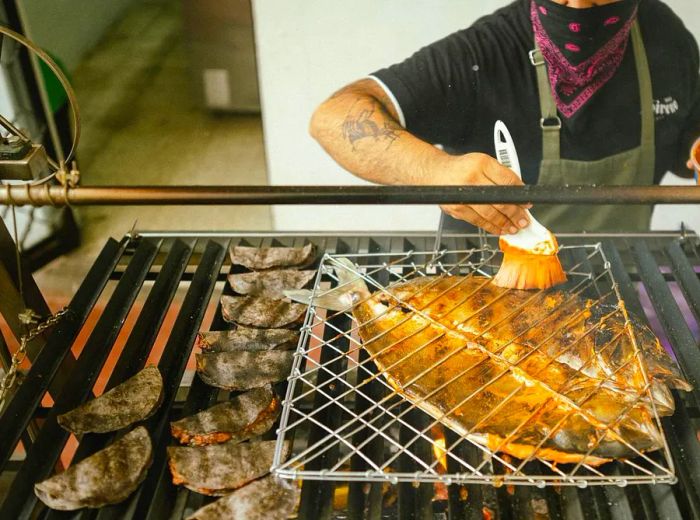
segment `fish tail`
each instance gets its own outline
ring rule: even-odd
[[[337,287],[328,291],[318,291],[314,292],[309,290],[285,290],[284,293],[286,297],[294,301],[317,307],[335,311],[350,311],[357,301],[369,295],[369,291],[362,277],[358,274],[355,264],[346,258],[339,258],[335,261],[341,266],[335,266],[334,271],[338,279]]]

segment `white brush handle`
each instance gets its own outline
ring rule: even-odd
[[[498,162],[503,165],[509,168],[522,180],[521,168],[513,139],[504,122],[498,119],[494,126],[494,145]],[[516,233],[501,236],[510,242],[526,247],[537,243],[549,234],[548,230],[537,221],[532,215],[529,210],[526,210],[530,220],[530,224]]]
[[[494,145],[498,162],[514,171],[522,181],[522,175],[519,161],[516,149],[512,137],[505,124],[500,120],[495,122],[494,131]]]

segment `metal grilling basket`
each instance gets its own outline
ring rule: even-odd
[[[447,351],[437,356],[433,364],[421,367],[398,391],[391,378],[406,365],[418,362],[418,353],[434,347],[434,340],[417,345],[393,364],[383,367],[377,356],[364,349],[359,331],[368,324],[359,321],[350,308],[340,313],[310,306],[305,321],[283,409],[273,470],[281,477],[317,480],[468,484],[487,483],[495,485],[572,486],[672,483],[676,480],[673,463],[651,389],[651,381],[636,333],[601,244],[563,247],[560,255],[567,271],[566,298],[587,300],[591,309],[606,309],[574,342],[550,358],[547,364],[558,363],[576,348],[578,340],[599,332],[609,318],[625,324],[603,349],[614,348],[616,339],[625,334],[634,354],[601,379],[578,401],[570,399],[567,392],[572,380],[549,390],[568,404],[568,414],[587,414],[584,404],[597,391],[618,381],[621,371],[632,369],[642,377],[642,383],[626,388],[625,405],[617,416],[599,427],[604,432],[610,432],[636,456],[597,466],[583,458],[576,463],[560,464],[536,456],[535,450],[520,459],[508,455],[501,449],[537,416],[538,408],[495,443],[486,441],[480,426],[506,413],[526,381],[473,420],[471,430],[453,421],[457,406],[445,407],[437,411],[425,402],[469,374],[480,363],[462,368],[427,395],[408,399],[403,395],[422,378],[443,367],[458,351]],[[337,269],[349,269],[338,258],[347,257],[354,265],[354,275],[362,279],[374,294],[384,293],[391,302],[388,309],[402,307],[427,325],[459,334],[460,323],[438,319],[416,306],[413,297],[429,289],[434,280],[422,284],[405,300],[391,290],[409,280],[425,277],[438,281],[450,276],[456,286],[473,276],[491,277],[501,263],[501,253],[485,244],[478,248],[457,251],[350,254],[325,254],[312,294],[319,296],[338,289]],[[489,328],[517,320],[524,307],[538,303],[544,292],[532,291],[520,308],[513,308],[463,347],[484,350],[483,360],[505,368],[459,402],[458,407],[474,404],[488,387],[499,384],[499,379],[520,374],[528,357],[544,352],[546,343],[581,316],[573,315],[515,361],[503,353],[519,336],[490,351],[478,343]],[[650,422],[658,432],[659,449],[647,452],[637,448],[619,427],[634,407],[645,402]],[[564,419],[540,436],[539,447],[563,429]],[[589,357],[571,372],[581,376],[596,360]],[[282,441],[293,441],[292,455],[285,461],[282,457]],[[590,440],[587,457],[603,442],[604,434]],[[520,334],[547,321],[549,314],[543,311],[541,318]],[[547,381],[530,372],[537,384],[548,385]],[[495,300],[484,303],[479,312],[491,306]],[[442,310],[443,317],[455,309]]]

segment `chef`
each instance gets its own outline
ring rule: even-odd
[[[340,165],[361,178],[381,184],[414,185],[520,185],[520,178],[493,158],[493,127],[496,120],[504,120],[518,149],[524,184],[652,185],[668,171],[687,177],[691,175],[687,161],[691,144],[700,134],[700,60],[696,41],[676,14],[660,0],[517,0],[468,27],[422,49],[404,61],[378,71],[341,89],[318,107],[311,120],[310,133]],[[619,231],[648,230],[652,206],[613,205],[595,206],[538,205],[532,212],[553,231]],[[441,208],[452,217],[447,228],[456,229],[466,221],[495,234],[512,233],[528,224],[526,206],[496,204],[492,205],[446,205]]]

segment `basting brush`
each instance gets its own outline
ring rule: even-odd
[[[500,287],[518,289],[545,289],[566,281],[567,277],[558,258],[558,244],[555,236],[527,211],[531,224],[514,234],[502,235],[499,240],[499,246],[503,254],[502,264],[492,283]],[[511,169],[521,178],[520,166],[512,138],[503,121],[497,121],[494,128],[494,140],[498,161]]]

